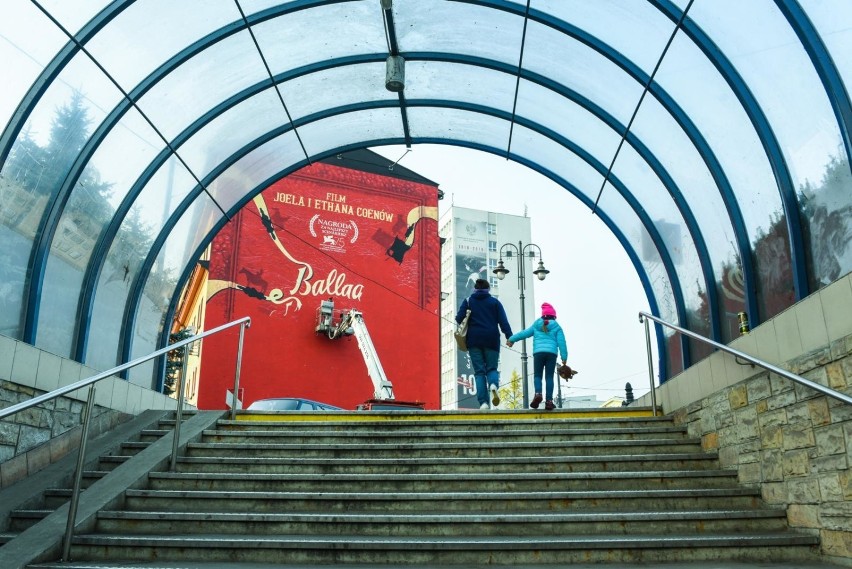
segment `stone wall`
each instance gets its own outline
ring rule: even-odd
[[[771,506],[787,507],[789,526],[820,533],[822,553],[852,564],[852,405],[826,396],[777,375],[746,366],[754,372],[750,377],[673,412],[676,422],[687,425],[691,436],[700,437],[705,450],[717,450],[722,468],[737,469],[741,484],[760,486],[764,501]],[[787,362],[783,367],[810,380],[848,394],[852,394],[852,334]]]
[[[77,400],[61,397],[36,407],[20,412],[0,422],[0,488],[8,486],[56,461],[79,446],[81,431],[82,414],[85,404]],[[96,405],[90,425],[90,437],[94,437],[113,428],[121,422],[130,419],[132,415],[110,410]],[[32,388],[0,380],[0,409],[27,400],[44,393]]]
[[[716,351],[657,388],[657,402],[666,414],[673,414],[677,421],[688,424],[690,433],[701,437],[705,450],[718,450],[721,462],[726,468],[737,469],[741,482],[760,486],[766,503],[787,507],[790,525],[806,531],[820,532],[824,553],[843,565],[852,565],[852,407],[751,365],[742,365],[730,354]],[[848,395],[852,394],[852,278],[851,272],[729,343],[731,347]],[[637,405],[650,405],[650,394],[645,394],[637,400]]]

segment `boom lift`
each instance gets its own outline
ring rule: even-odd
[[[357,410],[424,410],[424,404],[419,402],[408,402],[396,400],[394,396],[392,383],[386,376],[363,318],[363,314],[354,308],[347,311],[341,311],[337,323],[334,319],[334,302],[333,297],[321,302],[317,315],[317,325],[314,333],[323,333],[331,340],[354,335],[357,341],[370,378],[374,386],[374,393],[372,398],[357,406]]]
[[[393,388],[383,369],[368,331],[361,312],[353,308],[346,312],[341,312],[339,321],[334,324],[334,302],[331,298],[326,301],[322,301],[318,313],[318,323],[315,330],[316,333],[325,333],[329,339],[335,339],[347,336],[354,335],[357,341],[375,390],[373,398],[377,400],[394,400]]]

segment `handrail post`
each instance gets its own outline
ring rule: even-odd
[[[657,409],[655,387],[654,373],[651,343],[648,318],[643,318],[640,314],[640,321],[644,322],[647,355],[649,379],[650,385],[651,403],[654,415],[655,417],[657,414]]]
[[[176,464],[179,442],[180,430],[182,418],[182,412],[185,396],[186,376],[188,364],[189,350],[190,344],[182,346],[183,354],[181,374],[178,383],[178,391],[176,415],[175,425],[173,433],[174,434],[170,462],[170,471],[174,472],[176,469]]]
[[[241,364],[242,359],[244,336],[244,332],[247,322],[240,325],[238,348],[236,363],[233,397],[230,416],[230,420],[235,420],[238,401]]]
[[[87,403],[85,409],[85,416],[81,428],[81,438],[71,498],[69,504],[69,511],[63,543],[61,561],[65,562],[69,561],[71,544],[75,524],[78,505],[81,486],[83,469],[85,465],[85,458],[90,421],[94,405],[96,387],[93,383],[90,387]]]

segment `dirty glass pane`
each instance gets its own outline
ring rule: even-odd
[[[86,356],[86,363],[99,369],[107,369],[118,364],[118,346],[128,294],[144,259],[140,252],[150,250],[159,232],[175,208],[195,185],[194,180],[176,159],[169,159],[146,185],[122,222],[116,235],[111,244],[99,276],[95,290]]]
[[[790,264],[789,241],[778,187],[765,151],[748,115],[725,81],[694,43],[682,34],[678,34],[656,77],[657,82],[677,101],[703,134],[725,170],[742,211],[752,248],[755,252],[759,311],[761,320],[770,318],[791,304],[793,296],[793,285]]]
[[[134,359],[150,353],[163,346],[159,344],[168,307],[176,290],[178,280],[192,261],[201,242],[221,219],[221,213],[205,194],[200,194],[170,233],[162,249],[154,262],[137,309],[135,326],[133,330],[133,341],[130,359]],[[130,369],[128,378],[133,383],[145,387],[154,388],[154,371],[156,359]]]
[[[689,13],[726,53],[749,86],[769,120],[781,146],[797,194],[806,241],[810,286],[814,290],[829,284],[852,269],[852,245],[848,237],[852,231],[852,177],[836,118],[822,84],[806,51],[782,14],[771,0],[751,0],[747,2],[721,0],[710,5],[699,3]]]
[[[510,122],[487,115],[460,110],[422,107],[408,109],[408,116],[412,137],[419,138],[457,139],[496,148],[503,148],[507,145]]]
[[[160,149],[158,137],[135,111],[131,110],[108,135],[80,176],[64,208],[52,241],[42,288],[37,345],[59,355],[71,355],[83,277],[94,249],[105,226],[110,222],[118,204],[146,166]]]
[[[74,34],[94,17],[105,7],[110,3],[110,0],[40,0],[40,4],[70,32]]]
[[[0,228],[4,235],[3,262],[0,266],[0,276],[4,285],[4,292],[0,297],[4,310],[0,311],[0,329],[14,337],[18,336],[24,295],[31,275],[30,253],[48,206],[59,190],[78,155],[87,142],[94,128],[104,117],[104,108],[110,108],[120,95],[87,58],[78,55],[65,69],[58,80],[53,82],[31,114],[16,140],[0,173],[0,194],[3,206],[0,210]],[[85,85],[84,89],[75,89],[74,85]]]

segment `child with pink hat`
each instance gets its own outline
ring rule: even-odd
[[[506,344],[509,348],[516,342],[533,336],[533,356],[535,396],[530,402],[530,408],[537,409],[543,400],[542,387],[542,379],[546,379],[544,393],[546,410],[553,410],[555,406],[553,399],[554,375],[556,368],[557,356],[561,356],[562,364],[566,363],[568,351],[564,333],[561,327],[556,321],[556,311],[552,305],[546,302],[541,305],[541,316],[528,328],[511,336]]]

